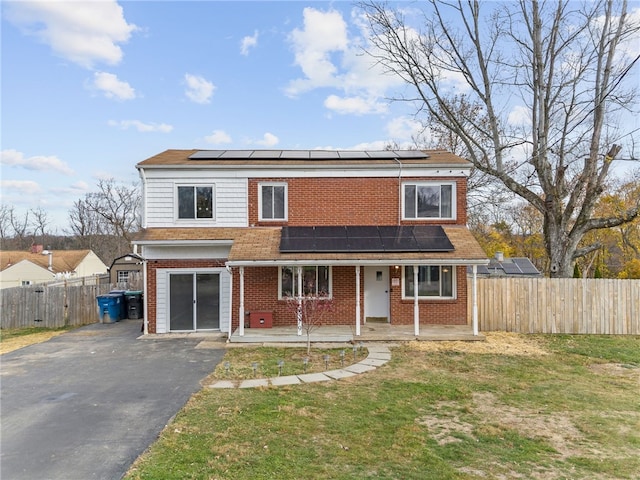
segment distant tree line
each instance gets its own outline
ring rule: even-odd
[[[108,266],[113,259],[131,252],[131,241],[134,234],[140,229],[141,221],[140,216],[141,194],[138,185],[120,185],[113,179],[99,180],[96,192],[88,193],[74,203],[68,214],[69,225],[61,233],[51,231],[52,223],[47,211],[41,207],[30,209],[25,213],[19,215],[14,206],[0,205],[0,249],[5,250],[29,250],[32,245],[43,245],[44,249],[61,250],[90,249]]]

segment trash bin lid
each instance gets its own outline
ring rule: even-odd
[[[130,291],[125,291],[125,294],[126,296],[141,295],[143,294],[143,291],[141,290],[128,290]]]

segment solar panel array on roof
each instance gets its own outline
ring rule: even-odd
[[[363,159],[409,159],[428,158],[429,155],[419,150],[395,150],[373,151],[337,150],[203,150],[195,152],[188,158],[192,160],[202,160],[249,159],[255,160],[262,159],[301,160]]]
[[[371,253],[382,252],[420,252],[453,251],[454,248],[441,226],[320,226],[316,227],[282,227],[280,251],[284,253],[312,253],[316,252],[339,253],[367,252]]]

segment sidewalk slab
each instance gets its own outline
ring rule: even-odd
[[[360,363],[358,363],[344,368],[344,371],[345,370],[358,374],[367,372],[376,369],[376,367],[368,365],[364,365]]]
[[[275,386],[292,385],[301,383],[300,379],[294,375],[290,375],[288,376],[274,377],[270,378],[271,385]]]
[[[262,379],[253,379],[245,380],[240,383],[239,388],[248,388],[261,387],[265,387],[269,386],[269,382],[268,379],[264,378]]]
[[[337,370],[333,370],[324,372],[324,374],[331,378],[336,379],[346,378],[357,375],[355,374],[357,373],[351,372],[343,369],[339,369]]]
[[[376,366],[381,366],[387,363],[387,360],[382,360],[380,359],[370,358],[369,357],[359,362],[359,364],[364,365],[368,365],[378,367]]]
[[[298,375],[298,377],[301,381],[305,383],[317,382],[328,381],[332,379],[323,373],[309,373],[311,374],[306,374]]]
[[[373,353],[390,353],[390,352],[389,348],[385,346],[373,345],[367,345],[366,347],[370,354]]]

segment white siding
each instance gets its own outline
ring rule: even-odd
[[[246,178],[224,178],[213,176],[217,172],[207,171],[152,170],[146,172],[145,224],[147,228],[162,227],[244,227],[248,226],[248,182]],[[213,185],[215,193],[214,204],[214,219],[186,220],[176,220],[176,187],[178,185],[199,185],[206,184]]]
[[[165,333],[169,332],[169,321],[168,317],[169,307],[169,273],[194,273],[198,272],[217,273],[220,275],[220,310],[219,312],[220,332],[229,332],[229,297],[231,286],[230,275],[225,268],[219,268],[179,269],[158,269],[156,272],[156,333]]]
[[[145,246],[143,254],[145,258],[149,260],[184,259],[227,259],[231,247],[223,245],[214,245],[212,246]]]

